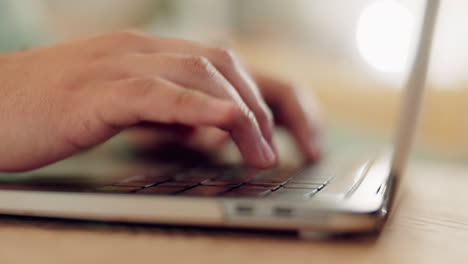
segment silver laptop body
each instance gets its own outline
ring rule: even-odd
[[[280,168],[268,171],[261,171],[233,166],[174,166],[162,163],[146,165],[130,164],[126,167],[132,177],[121,177],[129,173],[116,174],[112,181],[75,186],[63,186],[12,181],[0,183],[0,214],[121,222],[180,225],[189,225],[298,231],[304,237],[322,233],[330,234],[375,232],[380,230],[389,214],[396,198],[410,150],[411,143],[416,126],[425,84],[432,39],[439,1],[427,0],[422,26],[401,109],[399,126],[395,143],[389,150],[376,156],[336,160],[326,160],[318,165],[300,168]]]

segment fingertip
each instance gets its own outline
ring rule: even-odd
[[[278,159],[277,155],[271,147],[264,138],[261,138],[260,141],[259,145],[256,151],[257,154],[255,156],[251,156],[251,158],[246,160],[246,162],[249,166],[254,167],[260,169],[267,169],[275,167],[278,163]]]
[[[261,129],[263,137],[264,137],[273,149],[275,148],[273,142],[273,137],[275,126],[273,115],[271,111],[265,103],[263,103],[261,109],[261,115],[256,115],[257,120]]]
[[[277,166],[278,160],[276,153],[272,149],[267,142],[262,136],[258,141],[254,142],[249,145],[239,145],[239,146],[243,159],[245,165],[258,169],[268,169]]]
[[[278,162],[278,159],[277,154],[271,145],[263,138],[261,140],[262,148],[263,164],[260,165],[265,168],[270,168],[276,166]]]
[[[269,145],[271,148],[276,157],[276,163],[280,162],[279,161],[279,152],[277,147],[274,142],[273,137],[269,142],[268,140]]]

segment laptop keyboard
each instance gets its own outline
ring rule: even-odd
[[[168,195],[210,197],[249,198],[261,198],[265,197],[276,198],[296,198],[307,199],[312,197],[318,192],[325,187],[332,177],[332,174],[314,167],[300,169],[294,168],[279,168],[268,170],[259,170],[241,167],[222,167],[218,168],[190,168],[177,171],[164,170],[137,176],[122,180],[114,184],[98,188],[96,192],[115,193],[128,193],[144,195]]]

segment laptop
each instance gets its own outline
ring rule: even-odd
[[[185,159],[181,158],[176,148],[163,149],[165,160],[125,159],[110,162],[113,171],[107,178],[96,176],[100,170],[85,162],[74,167],[75,175],[59,167],[55,173],[33,173],[26,178],[19,175],[0,174],[0,214],[54,218],[185,226],[197,226],[294,231],[304,238],[314,237],[319,234],[359,234],[379,232],[392,210],[401,184],[420,110],[428,67],[433,33],[439,4],[439,0],[427,0],[421,28],[401,107],[395,142],[389,149],[373,155],[360,157],[354,153],[336,151],[342,155],[331,154],[318,164],[302,166],[280,167],[267,170],[259,170],[234,164],[225,164],[206,161],[197,156],[190,156],[185,152]],[[86,154],[97,159],[102,160],[98,152]],[[173,152],[180,159],[169,159]]]

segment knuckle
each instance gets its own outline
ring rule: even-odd
[[[191,56],[183,58],[183,62],[187,67],[200,70],[204,70],[208,68],[211,64],[209,60],[205,57],[201,56]]]
[[[97,80],[112,81],[116,80],[120,80],[131,79],[133,75],[131,71],[124,69],[120,67],[120,63],[117,59],[112,57],[113,58],[101,58],[91,61],[84,65],[80,65],[80,69],[83,73],[85,75],[78,78],[82,78],[83,81],[91,82]]]
[[[158,85],[157,81],[153,78],[139,78],[141,79],[136,79],[131,81],[127,88],[127,92],[126,96],[133,97],[146,97],[150,95],[154,88]]]
[[[218,48],[214,48],[214,52],[217,59],[221,64],[226,65],[234,64],[236,60],[236,56],[234,51],[231,49],[226,48],[222,48],[216,47]]]
[[[174,97],[173,103],[176,108],[179,107],[190,104],[190,103],[193,99],[193,94],[190,90],[184,89],[180,89],[176,94]]]
[[[196,75],[199,76],[204,79],[211,79],[214,75],[216,71],[216,69],[206,57],[198,56],[191,56],[183,59],[183,63],[186,68],[191,72]]]

